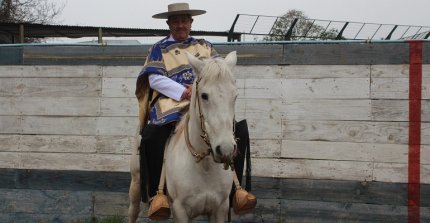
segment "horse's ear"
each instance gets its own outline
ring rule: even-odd
[[[196,76],[199,72],[200,73],[204,66],[204,62],[198,59],[198,58],[191,54],[187,52],[186,52],[188,60],[193,69],[196,73]]]
[[[236,51],[233,51],[229,53],[225,58],[226,63],[229,65],[231,69],[236,65],[237,61],[237,55]]]

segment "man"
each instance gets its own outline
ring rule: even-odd
[[[188,52],[199,58],[206,58],[219,56],[212,46],[212,44],[202,39],[196,39],[190,36],[191,26],[193,21],[193,17],[207,12],[202,10],[189,9],[188,3],[177,3],[168,5],[168,12],[160,13],[153,16],[153,18],[160,19],[167,19],[167,23],[170,31],[170,35],[155,43],[150,50],[143,68],[138,77],[136,87],[136,95],[139,101],[139,115],[142,139],[140,144],[141,168],[141,187],[142,201],[146,202],[155,196],[157,191],[162,167],[165,143],[175,127],[175,123],[179,121],[182,115],[187,109],[191,95],[192,85],[195,75],[188,61],[186,54]]]

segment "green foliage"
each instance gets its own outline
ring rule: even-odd
[[[264,38],[264,40],[269,41],[276,41],[285,40],[286,35],[293,23],[295,19],[298,19],[294,27],[291,31],[291,35],[290,40],[316,39],[323,40],[335,39],[339,31],[335,29],[325,30],[325,28],[321,26],[314,23],[315,21],[310,19],[306,16],[304,12],[297,10],[292,9],[278,18],[274,24],[271,31],[269,35]]]

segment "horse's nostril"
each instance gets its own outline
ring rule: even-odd
[[[222,155],[222,153],[220,147],[221,146],[217,146],[216,148],[216,152],[218,155]]]

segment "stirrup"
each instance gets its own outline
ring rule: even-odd
[[[171,214],[170,207],[167,196],[161,191],[162,192],[159,191],[151,200],[149,204],[148,213],[148,217],[152,220],[165,220],[169,218]]]
[[[257,200],[256,196],[241,188],[236,188],[236,191],[233,200],[233,209],[235,214],[239,215],[243,215],[251,212],[255,209],[257,201]]]

